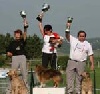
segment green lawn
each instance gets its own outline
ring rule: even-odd
[[[95,67],[95,80],[96,88],[99,89],[100,87],[100,67],[99,69],[96,65]],[[94,71],[91,71],[89,67],[87,67],[89,65],[86,65],[86,70],[86,71],[90,72],[91,77],[93,81],[94,84]],[[65,73],[61,76],[63,76],[63,83],[60,84],[60,87],[65,87],[66,85],[66,73]],[[53,86],[53,82],[51,81],[50,80],[47,84],[47,86]],[[33,67],[35,63],[32,63],[33,65]],[[34,67],[33,68],[34,71]],[[32,66],[31,65],[31,67],[32,67]]]
[[[98,68],[97,66],[95,66],[95,83],[96,83],[96,89],[100,89],[100,68]],[[66,74],[61,75],[63,76],[63,83],[60,83],[60,86],[59,87],[66,87]],[[32,68],[34,70],[34,67],[37,63],[38,62],[39,65],[41,63],[41,60],[36,62],[33,62],[31,64],[28,65],[29,67],[28,68],[30,70]],[[91,78],[92,78],[93,82],[94,83],[94,72],[93,71],[90,71],[90,69],[88,67],[86,67],[86,70],[91,73],[90,74],[91,74]],[[53,87],[53,82],[52,81],[50,81],[47,83],[47,87]],[[96,94],[100,94],[100,91],[97,91],[97,93]],[[30,82],[30,77],[29,77],[29,82]],[[30,73],[29,76],[30,76]],[[88,65],[87,65],[88,66]]]
[[[100,68],[96,68],[95,71],[95,78],[96,88],[100,88]],[[91,72],[91,77],[94,82],[94,78],[93,80],[94,76],[94,72]]]
[[[100,94],[100,90],[97,90],[98,89],[100,89],[100,68],[95,68],[95,85],[96,85],[95,89],[96,87],[96,94]],[[63,76],[63,82],[62,84],[61,82],[59,87],[66,87],[66,74],[61,75]],[[91,77],[93,82],[93,87],[94,85],[94,71],[90,71],[89,68],[86,68],[87,71],[90,72]],[[50,81],[45,85],[48,87],[53,87],[53,83],[54,82]]]
[[[96,88],[100,88],[100,69],[98,68],[96,68],[95,71],[95,80]],[[66,74],[61,75],[63,76],[63,83],[60,83],[60,87],[65,87],[66,85]],[[93,82],[94,84],[94,71],[89,71]],[[51,81],[50,80],[47,84],[47,86],[53,86],[53,82]]]

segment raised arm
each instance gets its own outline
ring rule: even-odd
[[[38,22],[38,26],[40,30],[40,32],[42,35],[43,37],[44,35],[44,30],[42,22],[43,17],[43,13],[40,13],[37,18]]]
[[[38,25],[40,30],[40,32],[42,35],[43,37],[44,35],[44,31],[42,21],[40,21],[42,22],[38,21]]]
[[[68,23],[67,21],[66,25],[65,36],[68,41],[70,41],[70,29],[71,23]]]
[[[26,40],[27,34],[28,23],[26,19],[27,18],[23,18],[23,22],[24,28],[23,36],[24,40]]]

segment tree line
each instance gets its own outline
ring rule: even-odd
[[[27,36],[26,43],[26,47],[25,48],[27,60],[34,60],[34,58],[41,58],[42,56],[42,50],[43,40],[35,34],[32,35],[30,36],[31,35]],[[10,43],[10,42],[14,40],[14,38],[10,33],[6,33],[6,35],[0,34],[0,67],[7,66],[7,64],[10,64],[8,62],[12,59],[8,57],[6,55],[6,50]],[[58,61],[58,66],[59,64],[62,68],[63,69],[67,68],[66,67],[65,65],[66,65],[68,58],[68,56],[58,56],[57,63]],[[64,46],[60,47],[63,48],[63,47]],[[59,52],[59,49],[58,50]]]
[[[26,43],[27,43],[25,48],[26,52],[27,60],[33,60],[35,58],[41,58],[42,54],[42,53],[41,49],[42,51],[43,40],[35,34],[27,36]],[[10,58],[5,56],[6,54],[6,50],[10,42],[14,40],[14,37],[9,33],[4,34],[6,35],[0,34],[0,66],[5,65],[3,64],[7,62],[4,61],[11,59]],[[65,69],[66,67],[66,66],[69,56],[67,55],[63,56],[58,56],[58,60],[56,61],[58,61],[58,65],[63,66],[61,67]],[[65,41],[63,41],[63,43],[60,49],[58,49],[58,52],[65,53],[69,53],[69,48],[70,48],[68,43]],[[92,43],[93,48],[96,49],[95,44],[96,46],[100,44],[99,39],[98,37],[97,39],[93,40],[95,39],[88,40],[91,42],[89,43]],[[95,56],[95,63],[97,63],[97,61],[100,61],[100,57],[98,57],[96,58]],[[98,47],[100,47],[99,45]],[[99,54],[99,51],[98,52]]]
[[[41,51],[43,42],[42,39],[41,39],[35,34],[31,36],[29,36],[31,35],[27,36],[26,43],[27,43],[25,48],[27,59],[30,59],[37,58],[41,57],[42,53]],[[6,50],[10,42],[14,40],[14,37],[9,34],[11,33],[6,33],[6,35],[0,34],[0,55],[5,54],[6,54]]]

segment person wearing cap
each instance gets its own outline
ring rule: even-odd
[[[12,67],[11,65],[12,69],[17,69],[18,71],[19,67],[22,75],[22,79],[24,80],[25,84],[27,84],[27,80],[28,72],[26,64],[26,57],[25,50],[26,40],[26,36],[27,32],[28,24],[26,20],[26,17],[23,22],[24,22],[24,31],[23,33],[21,29],[19,29],[15,30],[14,33],[14,40],[12,41],[11,42],[8,47],[7,50],[7,56],[11,57],[12,59]]]
[[[70,33],[70,29],[67,28],[65,32],[66,39],[67,39],[70,44],[70,54],[66,70],[66,76],[67,80],[66,78],[67,86],[67,94],[81,94],[81,89],[82,73],[84,72],[86,64],[87,57],[89,57],[90,61],[91,65],[90,63],[90,69],[93,70],[94,70],[94,57],[92,48],[91,44],[87,41],[86,40],[86,32],[82,30],[79,31],[77,35],[77,38],[71,35]],[[66,26],[66,27],[70,27],[71,23],[68,23],[67,21]]]
[[[58,46],[59,44],[59,47],[62,43],[62,40],[59,40],[60,38],[59,34],[55,33],[57,32],[53,32],[52,27],[50,24],[44,25],[44,28],[42,23],[42,19],[43,15],[41,18],[41,19],[38,20],[38,25],[41,33],[43,37],[43,41],[44,41],[42,49],[42,66],[46,68],[48,68],[48,66],[49,62],[52,69],[57,69],[57,62],[56,61],[57,55],[56,52],[57,54],[57,49],[56,49]],[[57,43],[58,45],[54,45]]]

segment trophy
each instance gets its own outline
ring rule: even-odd
[[[28,28],[28,23],[26,19],[26,13],[23,9],[23,11],[20,11],[20,14],[24,21],[24,28]]]
[[[20,11],[20,14],[22,18],[26,18],[26,13],[23,9],[23,11]]]
[[[42,10],[41,8],[42,12],[38,15],[39,16],[35,18],[39,21],[43,20],[42,19],[42,17],[44,13],[45,12],[49,11],[47,10],[50,9],[50,5],[46,4],[45,2],[42,6]]]
[[[73,20],[73,18],[72,17],[68,17],[67,24],[71,24]],[[66,31],[69,31],[70,29],[70,25],[67,25],[67,27]]]
[[[71,23],[72,23],[73,19],[72,17],[68,17],[68,21],[66,22]]]

